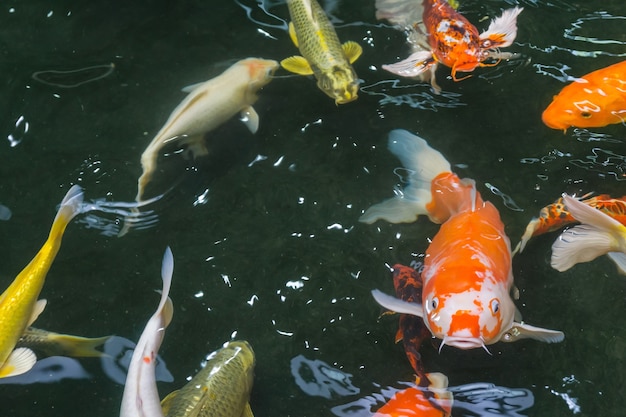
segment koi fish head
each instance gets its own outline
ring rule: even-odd
[[[601,127],[615,123],[626,123],[626,81],[605,79],[603,85],[599,85],[584,78],[579,78],[561,90],[542,114],[542,120],[548,127],[565,131],[570,127],[586,128],[591,127]],[[621,85],[614,86],[615,81]]]
[[[257,58],[248,58],[240,62],[247,70],[250,81],[250,85],[254,90],[258,90],[270,82],[274,73],[279,66],[278,62],[274,60],[269,60]]]
[[[344,104],[356,100],[358,97],[359,81],[352,67],[348,66],[335,66],[327,71],[322,72],[317,76],[318,80],[317,84],[320,89],[330,97],[334,99],[336,104]]]
[[[467,288],[457,292],[439,293],[430,285],[426,287],[423,296],[424,320],[434,336],[443,340],[442,345],[449,345],[462,349],[483,348],[500,340],[501,336],[510,329],[515,313],[515,308],[507,289],[504,285],[498,285],[494,280],[486,279],[480,287]],[[443,277],[445,271],[436,278],[445,280],[453,277]]]

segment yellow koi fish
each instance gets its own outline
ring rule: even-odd
[[[57,213],[47,240],[34,258],[20,273],[0,297],[0,378],[22,374],[32,368],[36,361],[36,356],[33,351],[25,347],[15,348],[20,338],[28,326],[32,324],[45,307],[46,300],[37,300],[44,284],[46,275],[60,248],[62,237],[67,225],[81,210],[83,198],[83,193],[81,188],[75,184],[66,194]]]
[[[358,43],[351,41],[341,44],[333,26],[323,10],[316,0],[287,0],[291,21],[289,25],[289,34],[294,44],[300,51],[303,56],[292,56],[281,61],[281,66],[288,71],[302,75],[314,75],[317,80],[317,85],[325,94],[334,99],[336,104],[343,104],[356,100],[358,96],[359,80],[351,64],[355,62],[362,53],[362,48]]]
[[[142,154],[141,161],[143,172],[138,181],[138,190],[136,201],[143,201],[145,187],[150,181],[155,170],[160,150],[169,142],[180,137],[184,137],[183,142],[188,145],[188,149],[194,157],[204,155],[208,153],[203,143],[203,136],[221,125],[240,112],[242,118],[251,132],[256,133],[260,119],[252,106],[258,99],[257,91],[270,82],[279,64],[275,61],[256,58],[248,58],[237,62],[217,77],[184,90],[190,93],[173,111],[167,121]]]
[[[17,343],[16,347],[25,347],[41,353],[47,356],[91,357],[100,357],[105,354],[95,348],[104,345],[111,336],[107,336],[98,338],[89,338],[65,334],[61,334],[32,327],[28,327]]]
[[[212,353],[208,356],[206,365],[181,389],[173,392],[164,398],[161,404],[163,413],[167,417],[253,417],[249,402],[250,395],[253,383],[253,372],[255,364],[255,354],[247,341],[232,341],[227,343],[220,349]]]

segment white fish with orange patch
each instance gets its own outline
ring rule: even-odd
[[[173,313],[172,300],[168,297],[173,271],[173,257],[169,246],[164,253],[161,272],[163,283],[160,302],[156,311],[148,321],[136,346],[129,366],[121,406],[120,417],[163,417],[163,414],[156,384],[156,376],[155,371],[157,354],[164,337],[165,330],[171,321]]]
[[[220,75],[205,82],[190,87],[185,90],[190,93],[174,110],[163,127],[156,135],[141,156],[143,172],[138,181],[138,192],[135,201],[142,201],[145,187],[149,182],[155,170],[159,151],[170,141],[185,136],[182,140],[194,157],[204,155],[207,151],[202,141],[204,134],[213,130],[240,112],[243,120],[251,132],[256,133],[260,119],[252,106],[258,99],[257,92],[272,80],[272,75],[279,65],[277,61],[257,58],[248,58],[237,62]]]
[[[563,200],[568,211],[581,224],[564,231],[554,243],[552,247],[551,265],[555,269],[562,272],[579,263],[588,262],[607,253],[609,258],[614,261],[622,273],[626,274],[626,226],[597,208],[592,207],[573,197],[563,194]]]
[[[441,346],[448,345],[463,349],[478,348],[501,341],[513,341],[523,338],[531,338],[546,342],[560,342],[564,337],[562,332],[534,327],[523,323],[510,295],[513,288],[510,243],[497,210],[493,204],[482,200],[473,180],[460,178],[451,171],[450,163],[440,153],[429,146],[426,141],[404,130],[393,130],[389,136],[389,148],[412,173],[409,184],[400,195],[370,207],[359,220],[370,224],[381,218],[394,223],[415,221],[419,215],[426,214],[433,222],[442,224],[438,233],[434,236],[424,258],[422,304],[405,302],[374,289],[373,294],[378,303],[389,310],[421,317],[432,334],[443,341]]]

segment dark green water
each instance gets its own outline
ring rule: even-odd
[[[381,310],[369,295],[372,288],[393,291],[388,265],[411,262],[424,252],[437,227],[423,218],[413,224],[361,224],[357,221],[364,208],[391,196],[399,180],[392,172],[400,164],[386,149],[386,134],[395,127],[417,132],[456,165],[458,174],[476,179],[481,193],[498,207],[514,244],[528,221],[563,192],[626,194],[626,128],[622,125],[564,133],[545,128],[539,115],[564,84],[566,75],[578,76],[624,59],[626,8],[622,0],[571,2],[524,1],[516,42],[509,50],[523,54],[523,59],[476,71],[471,78],[457,83],[446,78],[450,71],[441,67],[437,76],[445,94],[435,97],[427,85],[396,80],[379,68],[407,54],[402,34],[375,21],[373,1],[329,2],[341,39],[361,42],[365,51],[354,67],[364,82],[358,101],[337,108],[307,77],[278,78],[264,89],[255,107],[261,118],[260,130],[253,136],[235,119],[208,136],[212,156],[190,163],[175,155],[161,159],[163,169],[152,187],[174,190],[152,207],[160,217],[157,225],[117,239],[87,226],[86,215],[70,225],[41,295],[49,304],[36,323],[38,327],[85,336],[116,334],[136,341],[158,302],[161,259],[165,245],[171,245],[176,262],[171,296],[176,310],[160,353],[176,380],[158,384],[162,396],[183,385],[205,356],[234,335],[249,340],[258,355],[252,404],[256,416],[332,416],[331,408],[380,392],[380,388],[413,378],[401,345],[394,345],[396,318],[377,319]],[[39,249],[45,239],[59,202],[71,184],[82,184],[88,200],[133,201],[141,152],[184,96],[180,88],[213,77],[234,61],[251,55],[279,60],[296,52],[281,22],[262,9],[285,19],[288,11],[283,3],[227,2],[158,1],[128,2],[32,1],[4,3],[0,9],[0,202],[12,210],[12,219],[0,222],[0,287],[5,288]],[[463,351],[426,344],[422,351],[427,370],[445,372],[452,386],[481,382],[532,392],[533,406],[519,414],[533,416],[622,416],[626,374],[626,280],[605,257],[560,274],[548,266],[554,234],[535,239],[514,262],[514,275],[522,296],[517,304],[527,323],[565,331],[565,342],[552,346],[533,341],[492,345],[492,357],[482,350]],[[118,416],[123,387],[104,376],[97,358],[79,361],[93,378],[48,384],[0,385],[0,416]],[[298,355],[320,360],[350,375],[360,394],[328,398],[307,395],[295,384],[289,362]],[[52,70],[65,71],[113,63],[114,71],[105,78],[70,88],[54,87],[33,79],[32,73]],[[512,6],[513,1],[467,1],[460,8],[474,23]],[[70,85],[82,81],[78,75],[60,77]],[[453,415],[476,415],[457,408]],[[487,182],[502,192],[490,192]]]

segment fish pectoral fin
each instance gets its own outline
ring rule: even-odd
[[[254,417],[249,403],[246,403],[246,404],[243,411],[242,412],[241,417]]]
[[[241,111],[241,117],[240,119],[253,134],[257,132],[259,124],[259,117],[255,110],[252,106],[248,106]]]
[[[283,68],[288,71],[294,73],[301,75],[312,75],[313,71],[308,61],[304,57],[300,56],[292,56],[282,60],[280,63]]]
[[[206,81],[202,81],[204,82],[200,82],[193,84],[187,86],[182,88],[181,91],[185,93],[190,93],[202,85],[206,84]]]
[[[192,136],[185,137],[180,141],[185,147],[184,156],[189,159],[195,159],[202,156],[207,156],[209,153],[208,149],[204,140],[204,135],[194,135]]]
[[[504,333],[500,340],[504,342],[512,342],[526,338],[532,339],[548,343],[556,343],[564,340],[564,336],[563,332],[559,331],[536,327],[523,323],[514,322],[512,326],[508,331]]]
[[[413,315],[423,318],[424,312],[421,304],[417,303],[410,302],[404,301],[392,296],[386,294],[378,290],[372,290],[372,296],[375,298],[376,302],[386,309],[400,313]]]
[[[168,415],[172,404],[172,402],[174,399],[178,394],[180,390],[175,390],[166,396],[161,402],[161,407],[164,415]]]
[[[608,252],[608,257],[616,264],[622,274],[626,274],[626,254],[621,252],[610,252],[609,254]]]
[[[351,41],[346,41],[342,46],[344,53],[351,64],[355,62],[362,54],[362,47],[357,42]]]
[[[411,54],[408,58],[393,64],[383,65],[382,68],[387,71],[403,77],[417,77],[428,70],[432,66],[436,64],[431,51],[424,51],[420,50]]]
[[[34,307],[28,322],[26,326],[31,326],[42,312],[45,308],[47,303],[47,300],[43,299],[37,301]]]
[[[299,46],[296,32],[295,27],[293,24],[293,22],[290,22],[289,25],[289,34],[291,39],[295,46],[299,48]]]
[[[33,351],[27,348],[18,348],[13,350],[3,365],[0,369],[0,378],[3,378],[20,375],[30,370],[36,362],[36,356]]]

